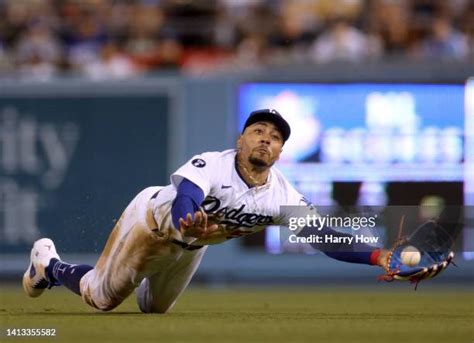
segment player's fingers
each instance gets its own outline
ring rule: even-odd
[[[191,213],[188,213],[186,217],[187,224],[188,226],[192,226],[193,225],[193,221]]]
[[[188,228],[188,225],[186,220],[182,218],[179,218],[179,223],[181,228],[186,229]]]
[[[211,236],[215,233],[219,231],[218,228],[218,224],[213,224],[209,226],[208,226],[206,230],[203,234],[203,237],[207,237]]]
[[[193,231],[194,232],[196,228],[193,218],[193,217],[191,213],[188,213],[186,217],[187,229],[187,230],[189,234],[187,235],[194,235]]]
[[[195,225],[199,227],[202,227],[203,225],[203,219],[202,212],[200,211],[196,211],[195,214]]]
[[[213,234],[211,233],[217,232],[219,227],[218,224],[213,224],[209,226],[208,229],[208,234]]]
[[[186,236],[189,230],[188,229],[186,221],[183,218],[179,218],[179,227],[178,229],[183,236]]]
[[[202,213],[203,221],[203,227],[207,228],[208,224],[208,217],[206,213],[204,212],[200,212]]]
[[[203,215],[201,211],[196,211],[198,212],[195,212],[193,224],[193,231],[195,235],[203,235],[205,232],[205,228],[203,225]]]
[[[197,211],[196,214],[198,216],[199,220],[199,226],[201,227],[205,227],[204,224],[204,216],[202,212],[201,211]]]

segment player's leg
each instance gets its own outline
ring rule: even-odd
[[[60,259],[53,241],[48,238],[42,238],[35,242],[31,251],[30,258],[30,264],[23,276],[22,284],[25,291],[30,297],[37,297],[41,295],[46,288],[63,285],[77,294],[81,296],[80,287],[80,281],[84,275],[95,267],[88,265],[70,264]],[[121,226],[117,224],[110,235],[104,250],[108,251],[107,247],[109,247],[115,239],[116,234],[120,229]]]
[[[30,264],[23,276],[22,284],[25,291],[30,297],[37,297],[41,295],[45,289],[54,286],[58,286],[62,284],[77,294],[80,294],[79,286],[79,282],[83,275],[84,275],[94,267],[87,265],[72,265],[61,261],[54,244],[52,240],[48,238],[42,238],[34,243],[30,256]]]
[[[32,250],[30,266],[24,276],[23,283],[25,290],[30,296],[38,296],[50,285],[62,284],[84,297],[81,287],[84,276],[89,275],[89,286],[95,282],[102,292],[97,295],[100,299],[99,303],[106,304],[97,308],[108,309],[118,305],[123,299],[114,298],[116,288],[122,287],[121,295],[133,292],[133,286],[117,284],[116,279],[130,281],[130,274],[135,271],[127,264],[127,254],[134,254],[130,250],[134,244],[133,239],[142,244],[140,248],[135,251],[144,251],[143,247],[154,245],[156,240],[151,230],[157,227],[150,209],[149,202],[151,197],[160,187],[150,187],[141,192],[128,206],[110,235],[105,248],[95,268],[85,265],[71,265],[60,260],[52,241],[48,239],[42,239],[36,242]],[[117,256],[119,261],[123,263],[123,268],[109,261],[117,260]],[[143,253],[136,257],[146,259]],[[110,277],[111,273],[116,273],[116,277]],[[89,303],[94,306],[93,297]],[[126,249],[121,249],[123,245]]]
[[[32,297],[37,297],[41,295],[45,289],[54,286],[63,285],[77,294],[81,296],[80,287],[80,281],[84,275],[95,267],[87,265],[70,264],[61,260],[51,239],[47,238],[42,238],[34,243],[30,256],[30,264],[23,277],[23,287],[26,293]],[[121,229],[121,221],[119,221],[110,235],[101,258],[104,259],[105,252],[110,250],[115,241],[117,234]],[[127,208],[124,213],[130,212],[129,208],[136,202],[136,197]]]
[[[158,189],[147,189],[139,194],[135,200],[129,205],[119,221],[95,267],[82,277],[80,284],[81,295],[84,301],[93,307],[103,310],[110,310],[119,305],[125,298],[129,296],[145,277],[152,275],[172,264],[178,260],[182,253],[182,248],[162,237],[163,230],[159,230],[153,214],[150,198]],[[167,227],[170,231],[175,229]]]
[[[159,272],[149,277],[144,278],[139,286],[136,290],[137,302],[141,311],[147,313],[166,313],[173,307],[177,299],[187,287],[198,267],[207,248],[206,246],[198,250],[189,251],[184,250],[178,261],[168,266]]]
[[[23,276],[22,284],[25,291],[30,297],[39,297],[49,285],[54,285],[47,276],[46,270],[52,259],[60,259],[57,253],[53,242],[46,237],[35,242],[30,254],[30,263],[26,271]]]

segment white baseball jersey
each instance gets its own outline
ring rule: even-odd
[[[82,277],[80,286],[83,299],[90,305],[102,310],[109,310],[117,306],[137,288],[137,302],[142,312],[167,312],[187,286],[198,267],[207,247],[194,250],[185,249],[178,244],[173,243],[174,239],[181,239],[196,246],[220,243],[228,239],[260,231],[267,225],[286,224],[291,214],[281,213],[280,206],[305,204],[304,198],[287,181],[277,169],[271,168],[267,182],[264,186],[249,188],[239,175],[235,166],[236,150],[229,150],[221,152],[210,152],[195,156],[172,175],[170,185],[163,187],[149,187],[140,192],[129,204],[111,233],[104,249],[95,267]],[[185,177],[203,190],[205,198],[201,205],[209,216],[209,222],[218,224],[219,230],[212,238],[201,239],[185,238],[173,227],[171,208],[177,192],[177,187]]]
[[[219,234],[210,239],[201,239],[193,241],[193,244],[203,245],[220,243],[225,240],[257,232],[269,225],[286,225],[289,214],[281,213],[280,206],[285,205],[306,205],[304,197],[295,189],[275,167],[271,167],[268,179],[265,185],[251,188],[247,185],[239,174],[235,164],[236,150],[232,149],[221,152],[207,152],[193,157],[171,176],[171,185],[163,188],[155,199],[154,208],[155,219],[161,227],[164,223],[172,226],[171,213],[171,205],[176,196],[177,188],[181,181],[185,178],[200,187],[206,197],[201,205],[207,214],[210,223],[217,223],[219,227]]]

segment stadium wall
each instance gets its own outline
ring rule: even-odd
[[[125,206],[138,190],[149,185],[166,184],[170,173],[196,153],[233,147],[238,134],[236,93],[240,83],[256,81],[281,82],[392,82],[462,83],[474,73],[474,66],[470,64],[444,63],[387,63],[363,66],[335,65],[320,67],[275,67],[269,70],[201,77],[158,75],[151,78],[118,82],[90,82],[85,80],[63,79],[48,83],[33,84],[12,80],[0,81],[1,144],[0,203],[0,277],[19,276],[27,264],[30,246],[36,237],[48,235],[55,240],[65,259],[74,262],[94,263],[114,223]],[[323,257],[292,254],[270,255],[259,250],[245,250],[237,240],[210,248],[196,276],[197,280],[217,283],[238,281],[273,280],[287,281],[361,279],[377,275],[378,270],[364,266],[352,266]],[[461,269],[450,271],[452,280],[473,282],[473,262],[460,261]]]

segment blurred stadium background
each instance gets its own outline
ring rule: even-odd
[[[115,221],[135,194],[146,186],[167,184],[170,173],[196,153],[233,148],[244,119],[253,108],[272,107],[284,114],[292,125],[293,135],[279,165],[294,185],[318,206],[365,204],[371,206],[437,204],[474,206],[474,81],[468,77],[474,76],[474,1],[465,0],[440,1],[418,0],[303,0],[299,1],[219,0],[150,0],[134,1],[2,0],[0,8],[0,279],[17,280],[27,265],[30,246],[38,237],[51,236],[65,260],[94,264]],[[216,286],[260,283],[343,284],[349,282],[375,283],[379,269],[341,263],[311,252],[291,251],[279,242],[278,229],[270,228],[267,232],[210,248],[193,282]],[[473,227],[465,227],[459,240],[458,269],[451,268],[433,283],[457,287],[473,285]]]

